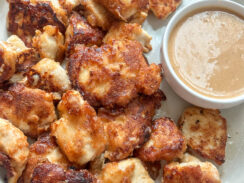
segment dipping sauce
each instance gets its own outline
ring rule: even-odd
[[[201,11],[190,15],[180,21],[173,30],[170,36],[168,51],[170,61],[173,68],[178,77],[188,86],[199,93],[214,98],[229,98],[244,94],[244,20],[240,17],[224,10],[209,10],[205,11]]]

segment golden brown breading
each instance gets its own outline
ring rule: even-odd
[[[58,109],[61,116],[59,120],[52,124],[51,130],[51,134],[56,138],[58,144],[69,160],[80,165],[83,165],[92,160],[103,152],[105,148],[104,129],[103,125],[100,119],[97,118],[96,111],[85,101],[83,99],[78,91],[68,90],[63,96],[61,101],[58,106]]]
[[[99,4],[100,3],[110,11],[117,18],[126,22],[132,21],[133,22],[141,24],[146,19],[149,8],[149,1],[147,0],[98,0]]]
[[[21,84],[17,84],[13,86],[6,92],[0,92],[0,117],[8,120],[14,125],[23,131],[24,133],[33,137],[37,137],[41,133],[47,130],[52,122],[56,119],[55,108],[54,108],[52,96],[44,91],[37,89],[31,89],[26,87]]]
[[[220,114],[220,110],[215,110],[205,109],[197,107],[188,107],[183,113],[179,121],[179,124],[184,136],[186,137],[187,143],[192,149],[202,156],[214,160],[218,165],[224,163],[225,155],[225,150],[227,138],[227,128],[226,121]]]
[[[58,0],[44,0],[46,1],[40,0],[9,0],[8,26],[8,30],[13,34],[17,35],[24,41],[26,45],[30,47],[32,38],[35,34],[35,31],[39,29],[41,30],[44,26],[49,25],[53,25],[59,28],[60,32],[65,33],[65,28],[67,24],[67,12],[63,9]]]
[[[26,73],[27,79],[26,85],[29,87],[35,88],[39,88],[45,90],[49,92],[58,92],[62,93],[70,89],[71,89],[71,84],[69,80],[69,78],[65,69],[61,66],[59,62],[56,62],[50,59],[45,58],[40,61],[35,65]]]
[[[153,122],[152,131],[151,135],[149,139],[136,153],[138,157],[144,161],[152,161],[152,162],[156,161],[165,160],[170,161],[176,158],[180,158],[182,156],[186,149],[186,141],[181,132],[174,123],[171,119],[164,117],[166,118],[161,118],[157,119]]]
[[[152,96],[141,96],[136,99],[129,104],[126,108],[122,109],[115,109],[107,110],[109,109],[99,108],[98,115],[103,122],[104,123],[105,131],[107,138],[107,146],[105,154],[105,157],[112,161],[120,160],[125,158],[133,154],[133,150],[140,147],[147,139],[150,135],[151,129],[150,130],[152,119],[155,113],[155,110],[160,107],[162,98],[163,98],[163,94],[159,91]]]
[[[140,160],[136,158],[130,158],[132,159],[127,159],[122,161],[109,163],[105,164],[105,165],[101,173],[101,174],[98,175],[98,179],[102,181],[104,183],[148,183],[154,183],[154,182],[150,177],[148,173]]]
[[[63,168],[56,164],[45,163],[37,166],[34,171],[33,176],[31,180],[31,183],[55,183],[59,182],[66,183],[96,183],[97,181],[95,177],[90,173],[86,170],[70,170],[72,169],[65,171]]]
[[[16,71],[19,72],[24,71],[31,67],[33,65],[38,61],[37,53],[36,52],[33,48],[29,48],[25,46],[24,42],[17,36],[15,35],[11,35],[7,40],[8,43],[11,44],[12,48],[17,54],[16,67]]]
[[[44,27],[43,26],[43,31],[37,30],[35,31],[35,35],[32,40],[32,45],[38,52],[40,56],[40,58],[48,58],[52,59],[56,61],[62,62],[64,58],[65,49],[64,42],[64,36],[60,33],[58,28],[54,26],[48,25]]]
[[[182,0],[149,0],[149,4],[150,8],[153,12],[156,17],[160,19],[164,19],[168,17],[169,15],[175,11],[177,7],[181,4]]]
[[[143,48],[144,53],[145,52],[149,52],[152,48],[150,44],[150,42],[152,38],[147,32],[142,29],[141,25],[140,25],[136,23],[129,23],[119,22],[115,22],[111,27],[106,35],[103,40],[104,43],[108,43],[113,40],[122,40],[127,39],[132,40],[136,40],[140,42]]]
[[[33,171],[34,173],[35,168],[42,164],[49,163],[56,165],[59,165],[62,169],[66,170],[69,166],[69,163],[65,156],[62,153],[56,143],[54,138],[49,135],[49,134],[46,133],[41,135],[35,143],[30,146],[30,153],[29,155],[27,164],[25,169],[21,177],[20,182],[23,183],[30,183],[33,176]]]
[[[81,0],[81,3],[84,8],[84,14],[86,18],[90,25],[94,26],[92,27],[98,26],[96,27],[100,27],[104,30],[108,30],[114,20],[114,18],[112,14],[108,11],[100,4],[95,1],[97,0]]]
[[[127,104],[140,93],[150,95],[157,91],[160,85],[162,79],[160,66],[154,64],[148,65],[142,53],[142,48],[139,42],[128,40],[118,41],[114,40],[109,44],[105,44],[100,47],[93,46],[88,48],[84,45],[75,45],[68,59],[68,72],[73,86],[81,92],[86,100],[93,106],[101,106],[112,107],[117,105],[120,106],[124,106]]]
[[[16,183],[19,178],[21,175],[25,167],[27,160],[29,152],[27,137],[23,134],[24,133],[14,126],[8,121],[1,118],[0,119],[0,164],[4,166],[6,168],[7,172],[8,182],[11,183]]]
[[[69,25],[66,31],[65,36],[65,40],[66,48],[72,47],[75,44],[84,44],[88,46],[94,45],[98,45],[98,46],[102,44],[102,41],[104,34],[99,28],[94,28],[90,26],[85,18],[80,16],[78,13],[75,12],[74,11],[69,19]]]
[[[164,173],[162,183],[219,183],[221,182],[217,168],[212,164],[209,162],[202,162],[195,158],[187,154],[186,154],[182,162],[181,163],[175,162],[168,164],[164,167]]]

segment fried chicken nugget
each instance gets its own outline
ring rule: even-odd
[[[67,12],[63,9],[58,0],[9,0],[8,26],[8,30],[13,34],[17,35],[24,41],[26,45],[30,47],[32,38],[35,34],[35,31],[39,29],[42,30],[43,27],[47,25],[53,25],[59,28],[59,31],[64,34],[66,29],[67,21]]]
[[[6,168],[8,181],[10,183],[16,183],[21,175],[23,170],[24,170],[27,160],[29,152],[27,137],[23,134],[24,133],[14,126],[8,121],[1,118],[0,119],[0,164],[4,166]]]
[[[225,155],[225,150],[227,138],[227,129],[226,120],[220,115],[220,111],[218,110],[205,109],[197,107],[188,107],[183,113],[179,121],[179,125],[183,133],[186,138],[188,146],[196,152],[205,158],[208,158],[215,161],[216,163],[220,165],[224,163]]]
[[[123,183],[127,182],[134,183],[154,183],[154,182],[150,177],[148,173],[140,160],[136,158],[132,158],[117,162],[106,163],[102,171],[98,176],[98,179],[102,181],[104,183]]]
[[[33,176],[31,180],[31,183],[54,183],[58,182],[67,183],[96,183],[97,181],[95,177],[90,173],[86,170],[72,170],[72,169],[65,171],[63,168],[56,164],[45,163],[37,166],[34,171]]]
[[[51,130],[51,134],[55,137],[59,146],[65,154],[70,161],[78,164],[83,165],[92,160],[103,152],[105,148],[104,129],[103,125],[100,119],[97,118],[96,111],[85,101],[83,99],[78,91],[68,90],[63,96],[61,101],[58,106],[61,117],[59,120],[52,124]]]
[[[146,18],[148,13],[149,7],[149,1],[147,0],[96,0],[100,3],[106,8],[117,18],[126,22],[132,22],[142,24]]]
[[[90,25],[94,26],[92,27],[98,26],[96,27],[100,27],[104,30],[108,30],[109,29],[111,25],[114,20],[114,18],[112,14],[108,11],[100,4],[94,0],[81,0],[81,4],[84,8],[84,14],[86,18]]]
[[[75,44],[84,44],[88,46],[94,45],[98,45],[98,46],[102,44],[102,41],[104,34],[99,28],[95,28],[89,25],[89,24],[86,19],[75,12],[73,12],[69,19],[69,25],[66,31],[65,36],[65,44],[68,49],[74,45]]]
[[[93,46],[88,48],[84,45],[75,45],[68,59],[68,73],[74,88],[78,89],[89,103],[93,106],[100,106],[102,105],[107,107],[122,106],[126,105],[141,92],[147,95],[151,95],[157,91],[160,85],[162,79],[161,74],[161,67],[155,64],[148,65],[142,53],[142,48],[139,42],[128,40],[119,41],[115,40],[109,44],[105,44],[100,47]]]
[[[181,163],[175,162],[166,165],[164,168],[163,180],[162,183],[219,183],[221,182],[217,168],[212,164],[209,162],[202,162],[198,160],[198,159],[187,154],[186,154]]]
[[[186,149],[186,141],[181,132],[174,123],[171,119],[164,117],[166,118],[161,118],[157,119],[153,122],[152,131],[151,135],[149,139],[136,153],[138,157],[144,161],[148,161],[152,162],[156,161],[165,160],[170,161],[176,158],[180,158],[182,156]]]
[[[12,35],[7,39],[7,43],[9,43],[14,51],[15,51],[17,55],[16,66],[16,71],[19,72],[25,71],[33,65],[38,61],[37,53],[36,53],[35,49],[26,47],[24,42],[17,36],[16,35]]]
[[[15,72],[20,71],[22,71],[26,69],[35,63],[37,58],[34,49],[30,48],[27,48],[25,45],[17,36],[13,35],[8,38],[6,42],[4,41],[0,41],[0,83],[4,83],[3,82],[8,80],[13,76]]]
[[[0,92],[0,117],[8,120],[14,125],[20,129],[26,134],[32,137],[36,137],[43,132],[47,130],[52,122],[56,120],[55,108],[53,102],[52,95],[47,93],[43,90],[35,89],[28,88],[21,84],[16,84],[11,87],[8,91]]]
[[[55,165],[57,165],[61,168],[65,170],[69,168],[69,163],[65,156],[62,153],[56,143],[54,138],[49,135],[48,133],[45,133],[40,136],[39,136],[37,141],[33,144],[30,147],[30,153],[29,155],[27,164],[25,169],[20,179],[20,183],[30,183],[33,176],[34,171],[38,166],[43,164],[48,163]]]
[[[57,61],[62,62],[64,58],[65,49],[64,42],[64,37],[57,27],[50,25],[44,26],[42,31],[38,30],[35,31],[35,35],[32,40],[32,45],[38,52],[40,56],[40,58],[47,58],[52,59]]]
[[[152,38],[146,31],[142,29],[141,25],[140,25],[136,23],[129,23],[119,22],[115,22],[111,27],[106,35],[103,40],[104,43],[108,43],[113,40],[122,40],[127,39],[132,40],[136,40],[141,43],[144,52],[149,52],[152,48],[152,46],[150,44],[150,42]]]
[[[181,4],[182,0],[149,0],[149,4],[150,8],[153,12],[156,17],[160,19],[166,19],[169,15],[175,11],[177,7]]]
[[[151,96],[141,96],[136,99],[129,104],[126,108],[122,109],[112,109],[110,110],[102,108],[98,110],[98,115],[103,122],[104,123],[105,131],[107,138],[107,147],[105,153],[105,157],[112,161],[122,160],[133,154],[134,149],[138,148],[147,140],[150,135],[151,129],[151,122],[153,117],[155,113],[155,110],[159,108],[161,104],[161,100],[163,99],[163,95],[160,91]]]
[[[35,65],[26,73],[27,79],[26,84],[28,87],[35,88],[39,88],[45,90],[49,92],[58,92],[62,93],[70,89],[71,89],[71,84],[67,73],[65,69],[61,66],[59,62],[56,62],[53,60],[45,58],[40,61]]]

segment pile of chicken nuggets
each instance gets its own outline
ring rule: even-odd
[[[153,183],[157,179],[164,183],[220,183],[220,177],[215,164],[221,165],[225,159],[225,149],[227,137],[227,130],[226,121],[220,114],[218,110],[205,109],[197,107],[188,107],[182,114],[177,124],[171,119],[167,117],[155,118],[155,113],[161,106],[162,101],[166,100],[164,93],[159,88],[162,81],[161,66],[153,63],[149,64],[144,55],[152,49],[150,43],[151,37],[141,26],[147,17],[150,10],[154,13],[157,18],[164,19],[177,8],[181,1],[177,0],[8,0],[9,5],[8,20],[8,30],[11,35],[7,40],[0,43],[0,162],[7,171],[7,178],[9,183],[147,183]],[[193,155],[205,157],[211,162],[201,161]],[[35,143],[28,143],[27,137],[33,139]]]

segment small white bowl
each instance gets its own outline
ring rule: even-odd
[[[244,6],[235,2],[226,0],[200,0],[202,1],[197,1],[185,7],[180,10],[173,16],[168,24],[164,34],[161,52],[162,63],[164,74],[168,83],[179,96],[190,103],[201,107],[208,108],[218,109],[229,108],[235,106],[244,102],[244,94],[236,97],[223,99],[215,98],[208,97],[197,92],[187,86],[177,75],[174,71],[169,60],[168,51],[168,43],[171,32],[179,21],[191,12],[200,9],[213,8],[213,7],[226,9],[236,13],[244,17]]]

